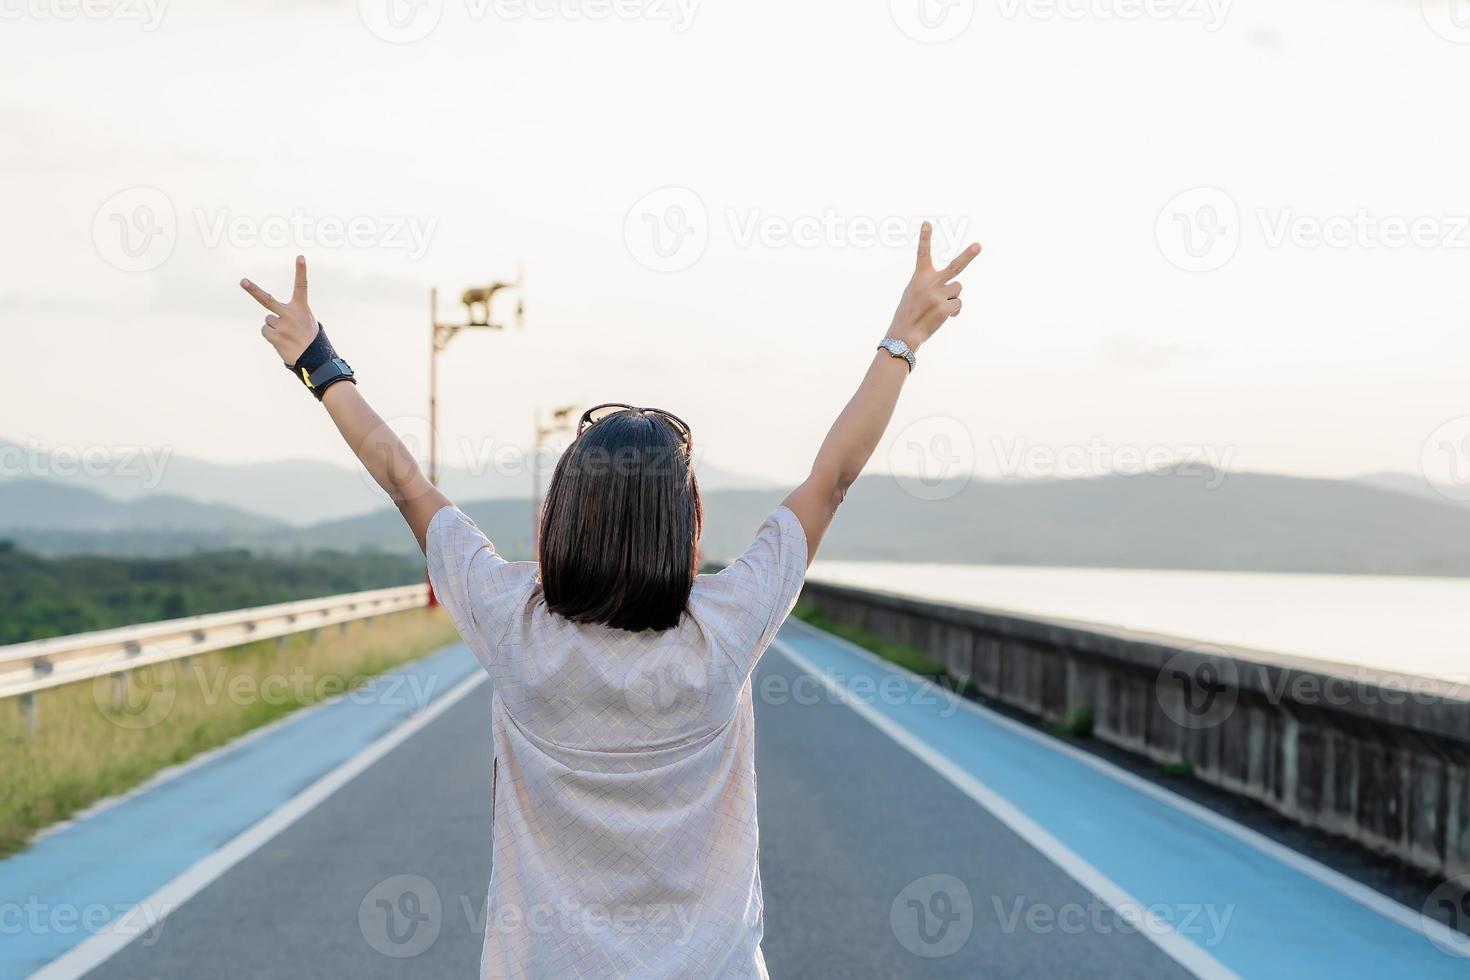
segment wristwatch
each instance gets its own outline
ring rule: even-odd
[[[916,357],[914,352],[904,341],[894,338],[886,338],[878,344],[878,349],[884,350],[894,357],[903,359],[907,362],[909,371],[912,372],[916,364]]]

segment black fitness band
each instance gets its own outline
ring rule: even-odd
[[[340,381],[349,381],[356,384],[355,375],[350,365],[337,354],[319,321],[318,330],[313,341],[293,364],[285,365],[293,375],[299,378],[320,402],[328,387]]]

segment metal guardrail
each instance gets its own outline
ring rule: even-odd
[[[423,606],[428,602],[428,587],[420,584],[304,600],[0,646],[0,699],[31,695],[37,691],[129,671],[136,668],[254,642]]]

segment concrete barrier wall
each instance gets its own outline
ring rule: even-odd
[[[985,697],[1054,724],[1091,729],[1091,736],[1162,763],[1187,764],[1205,782],[1260,802],[1300,824],[1327,831],[1446,879],[1470,871],[1470,703],[1462,686],[1427,678],[1204,644],[1092,625],[1001,614],[810,582],[801,599],[835,620],[925,652],[944,664],[955,681],[971,683]]]

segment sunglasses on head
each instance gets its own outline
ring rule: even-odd
[[[692,433],[687,423],[671,413],[657,408],[634,406],[622,403],[605,403],[588,408],[582,415],[577,426],[577,437],[581,435],[588,427],[610,416],[630,412],[643,416],[655,415],[669,422],[683,438],[686,449],[692,449]]]

